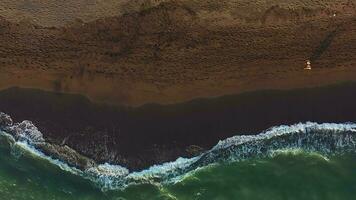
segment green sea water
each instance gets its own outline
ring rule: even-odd
[[[102,192],[90,182],[82,178],[64,171],[57,166],[51,164],[40,158],[28,156],[18,156],[7,147],[1,145],[0,152],[0,200],[7,200],[135,200],[234,200],[343,200],[351,200],[356,199],[356,154],[352,153],[334,156],[326,157],[316,153],[308,153],[301,150],[290,150],[278,151],[272,156],[256,159],[250,159],[239,162],[216,164],[207,166],[185,175],[182,179],[175,183],[163,185],[157,184],[149,184],[130,186],[123,190]]]

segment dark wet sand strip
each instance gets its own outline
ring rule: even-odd
[[[48,92],[32,89],[11,88],[0,92],[0,110],[11,115],[15,121],[30,120],[34,122],[49,141],[60,144],[66,144],[83,154],[101,162],[108,161],[126,166],[131,169],[142,169],[151,165],[175,159],[180,156],[192,156],[202,150],[210,148],[222,139],[240,134],[256,134],[272,126],[309,121],[320,122],[341,122],[356,121],[356,83],[349,82],[330,86],[308,89],[299,89],[287,91],[267,90],[207,99],[197,99],[186,103],[167,105],[151,104],[135,108],[112,106],[93,103],[84,97],[77,95]]]

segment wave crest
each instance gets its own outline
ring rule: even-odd
[[[282,149],[302,149],[308,152],[317,152],[324,155],[330,155],[339,153],[352,152],[356,152],[356,124],[352,123],[337,124],[335,123],[325,123],[321,124],[310,122],[291,125],[283,125],[271,128],[257,135],[251,135],[235,136],[219,142],[216,146],[202,155],[195,164],[194,167],[200,167],[211,163],[220,162],[228,162],[239,161],[253,157],[267,157],[271,152]]]
[[[21,149],[48,161],[66,171],[82,177],[91,181],[102,190],[106,190],[125,189],[128,185],[145,183],[158,184],[172,183],[180,180],[183,176],[196,170],[207,166],[211,164],[240,161],[245,159],[267,157],[279,150],[288,149],[299,149],[309,152],[316,152],[325,156],[348,152],[356,152],[356,124],[352,123],[344,123],[340,124],[332,123],[325,123],[321,124],[310,122],[291,125],[284,125],[273,127],[257,135],[249,135],[235,136],[218,142],[216,146],[197,157],[191,158],[179,158],[176,161],[154,166],[140,172],[130,172],[125,167],[107,164],[98,164],[92,161],[83,168],[79,166],[75,166],[76,162],[72,162],[68,163],[66,159],[62,159],[61,155],[52,155],[50,150],[43,154],[41,147],[45,144],[51,145],[44,140],[43,136],[33,124],[29,121],[13,124],[11,119],[7,114],[0,113],[0,136],[6,136],[8,142],[21,147]],[[71,149],[66,152],[77,154],[74,150]],[[73,156],[82,159],[83,157]]]

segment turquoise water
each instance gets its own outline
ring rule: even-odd
[[[131,184],[127,184],[123,187],[113,187],[114,183],[105,176],[100,176],[109,187],[105,187],[96,179],[90,179],[83,173],[77,173],[71,168],[38,152],[25,142],[17,142],[7,134],[0,135],[0,200],[7,200],[147,200],[230,200],[234,199],[263,200],[355,200],[356,190],[356,155],[355,124],[316,124],[310,123],[291,126],[282,126],[271,129],[258,136],[239,136],[222,141],[210,151],[192,160],[181,159],[173,163],[155,167],[141,173],[132,173],[115,179],[129,179]],[[175,165],[184,166],[178,169]]]

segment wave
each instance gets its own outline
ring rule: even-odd
[[[352,152],[356,152],[356,123],[324,123],[320,124],[311,122],[301,123],[293,125],[284,125],[273,127],[257,135],[241,135],[232,137],[221,141],[210,150],[203,153],[199,156],[192,158],[179,158],[175,161],[153,166],[145,170],[138,172],[131,172],[123,166],[107,164],[98,164],[90,159],[80,155],[72,149],[66,146],[62,147],[54,144],[50,144],[45,141],[41,132],[29,121],[24,121],[20,123],[13,123],[11,117],[3,113],[0,113],[0,145],[9,147],[14,157],[20,158],[25,153],[37,158],[42,159],[56,166],[65,171],[91,181],[96,186],[104,191],[110,190],[125,189],[128,185],[149,183],[157,185],[174,183],[199,169],[209,166],[213,164],[234,162],[254,158],[260,158],[272,156],[279,152],[286,150],[297,149],[311,153],[315,152],[323,156],[327,159],[327,156]],[[85,163],[82,165],[76,165],[79,163]],[[55,151],[59,148],[62,151]],[[81,162],[75,160],[79,158]]]

